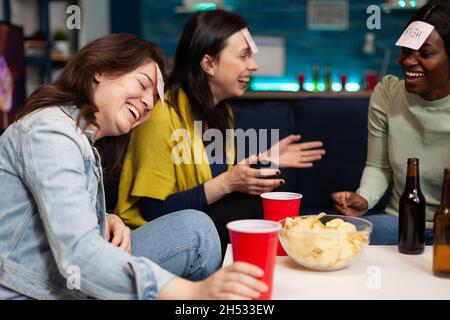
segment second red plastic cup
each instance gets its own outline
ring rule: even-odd
[[[278,234],[281,229],[281,224],[277,222],[265,220],[249,219],[251,220],[239,220],[233,221],[227,224],[231,240],[233,256],[233,261],[237,261],[246,262],[257,266],[263,270],[264,274],[261,280],[265,282],[269,288],[269,290],[260,294],[259,300],[266,300],[271,299],[272,293],[276,253],[278,245]]]
[[[279,221],[288,217],[294,217],[299,216],[300,207],[302,196],[302,194],[289,192],[268,192],[261,195],[263,205],[264,219],[269,220],[275,221]],[[282,247],[280,243],[277,252],[277,256],[286,256],[287,254]]]
[[[375,88],[377,84],[378,80],[378,74],[375,72],[367,72],[365,76],[366,86],[366,90],[369,91],[373,91]]]

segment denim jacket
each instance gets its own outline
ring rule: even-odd
[[[44,108],[30,114],[11,125],[0,138],[0,285],[35,299],[157,299],[158,291],[175,276],[146,258],[131,256],[104,240],[106,219],[104,192],[99,154],[93,144],[92,130],[83,131],[75,124],[79,110],[74,106]],[[80,127],[85,127],[82,120]]]

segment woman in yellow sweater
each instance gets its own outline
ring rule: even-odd
[[[270,191],[286,182],[280,176],[275,179],[263,179],[268,175],[280,175],[279,167],[309,168],[325,154],[320,141],[297,143],[301,136],[292,135],[276,143],[263,157],[276,165],[271,168],[261,169],[251,168],[250,163],[258,160],[256,155],[235,164],[235,146],[232,138],[234,125],[233,115],[227,99],[243,95],[251,75],[259,68],[252,55],[256,48],[248,31],[246,22],[240,15],[220,10],[197,13],[186,24],[177,48],[174,65],[169,81],[169,90],[166,94],[166,105],[158,104],[153,111],[153,116],[148,122],[133,133],[124,161],[120,182],[117,212],[130,226],[137,226],[170,212],[188,208],[204,210],[227,195],[234,192],[255,195]],[[214,140],[208,145],[208,139]]]

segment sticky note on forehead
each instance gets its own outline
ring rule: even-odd
[[[418,50],[424,43],[434,29],[434,26],[425,22],[421,21],[414,21],[408,26],[399,39],[396,44],[398,46],[406,47],[414,50]]]
[[[258,52],[258,49],[254,40],[250,34],[249,30],[246,28],[245,28],[241,30],[241,31],[245,38],[250,48],[252,53],[254,54]]]
[[[158,95],[163,107],[164,107],[164,82],[162,74],[160,69],[157,63],[155,63],[156,67],[156,82]]]

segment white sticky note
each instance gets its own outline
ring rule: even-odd
[[[424,43],[434,29],[434,26],[425,22],[421,21],[414,21],[408,26],[399,39],[396,44],[397,46],[406,47],[414,50],[418,50]]]
[[[250,33],[248,29],[246,28],[245,28],[241,30],[250,48],[252,53],[254,54],[258,52],[258,49],[255,42]]]
[[[155,63],[156,67],[157,83],[157,87],[158,95],[161,101],[163,108],[164,106],[164,82],[162,74],[160,69],[157,63]]]

